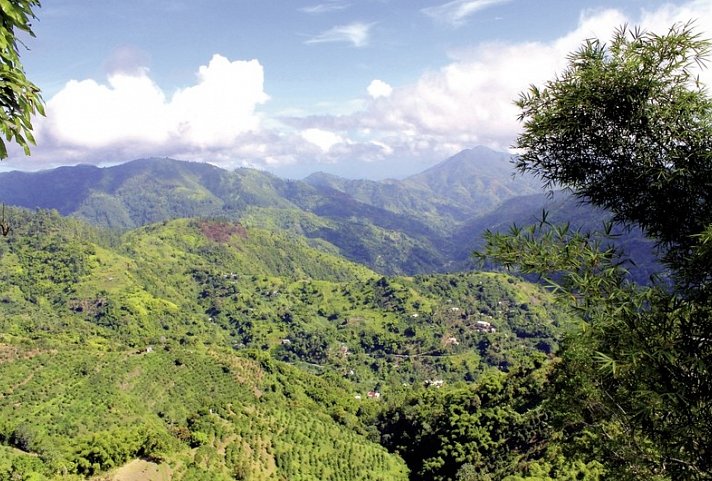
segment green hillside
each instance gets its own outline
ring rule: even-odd
[[[512,177],[511,155],[481,147],[465,150],[418,174],[399,180],[372,181],[360,179],[346,179],[323,173],[312,174],[304,180],[312,185],[331,188],[347,194],[360,202],[427,221],[428,225],[451,231],[460,223],[476,216],[486,214],[506,199],[527,194],[533,194],[540,190],[538,183],[530,178]]]
[[[404,463],[348,426],[333,420],[355,418],[355,409],[343,402],[350,394],[337,379],[326,381],[283,366],[275,366],[268,360],[254,360],[205,349],[190,349],[171,345],[156,346],[155,350],[103,351],[99,349],[59,347],[33,350],[3,343],[2,386],[7,386],[2,398],[1,438],[14,449],[3,448],[15,469],[26,464],[32,470],[49,476],[66,471],[86,476],[116,468],[136,457],[169,466],[174,479],[342,479],[343,472],[351,472],[349,479],[406,479]],[[300,443],[305,437],[311,440],[307,447]],[[335,453],[350,452],[348,458]]]
[[[379,446],[378,412],[417,392],[453,388],[476,380],[492,369],[507,371],[523,363],[545,362],[564,330],[574,326],[570,317],[559,312],[540,288],[501,274],[474,273],[386,278],[336,255],[332,246],[284,233],[217,219],[181,219],[150,225],[118,235],[48,211],[10,210],[14,231],[0,243],[0,386],[0,477],[36,476],[30,479],[85,477],[104,472],[121,480],[122,470],[145,469],[174,480],[191,479],[406,479],[408,470],[402,459]]]
[[[33,173],[12,172],[0,173],[0,201],[21,207],[56,209],[62,214],[84,219],[97,226],[124,230],[177,218],[216,217],[237,221],[248,227],[262,227],[308,238],[311,242],[385,275],[408,275],[469,270],[472,266],[470,254],[481,243],[485,229],[506,230],[513,222],[520,225],[535,222],[544,207],[549,211],[553,220],[596,228],[608,217],[604,212],[581,206],[562,195],[550,202],[530,178],[512,177],[511,156],[480,147],[464,151],[421,173],[401,180],[352,180],[321,173],[313,174],[302,181],[281,179],[266,172],[245,168],[227,171],[208,164],[157,158],[138,160],[106,168],[83,165]],[[633,277],[642,282],[659,269],[652,251],[639,234],[634,230],[621,232],[614,242],[630,253],[636,265]]]

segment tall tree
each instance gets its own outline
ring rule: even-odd
[[[643,288],[627,282],[620,254],[591,233],[573,232],[566,226],[553,226],[545,220],[527,229],[513,228],[509,235],[488,233],[484,254],[510,267],[544,275],[552,286],[588,323],[579,337],[570,341],[560,368],[558,402],[568,404],[566,422],[605,441],[599,453],[618,478],[712,479],[712,100],[696,75],[710,53],[710,43],[687,24],[674,26],[664,36],[626,27],[618,30],[609,44],[591,39],[569,57],[568,69],[541,88],[532,87],[518,99],[524,130],[515,144],[523,152],[516,162],[518,170],[538,175],[548,187],[568,188],[583,201],[612,211],[615,221],[630,227],[640,226],[658,244],[662,258],[671,273],[669,282]]]
[[[32,9],[40,6],[39,0],[0,0],[0,130],[8,142],[13,141],[23,148],[26,154],[30,153],[29,145],[35,143],[32,133],[32,116],[37,113],[44,114],[42,98],[38,87],[27,79],[21,62],[19,49],[22,44],[16,35],[21,31],[34,36],[31,25],[31,21],[36,18]],[[0,137],[0,160],[8,156],[7,147],[4,140]]]
[[[712,222],[712,101],[696,74],[710,54],[710,42],[694,33],[689,24],[673,27],[667,35],[660,36],[638,30],[620,29],[608,45],[596,39],[587,41],[580,50],[569,56],[569,66],[561,76],[549,82],[541,89],[533,87],[518,100],[525,131],[517,140],[517,147],[524,149],[516,164],[520,171],[533,173],[543,179],[548,187],[561,186],[569,188],[585,201],[612,211],[617,221],[627,224],[637,224],[662,245],[666,260],[676,269],[685,264],[691,248],[698,242],[696,236]]]

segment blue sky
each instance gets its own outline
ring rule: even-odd
[[[297,178],[319,169],[353,177],[383,178],[417,172],[463,149],[479,144],[506,151],[519,131],[512,99],[530,84],[541,84],[563,68],[565,56],[589,36],[608,38],[614,28],[627,22],[661,32],[675,22],[696,19],[701,32],[712,37],[712,0],[668,2],[652,0],[607,1],[457,0],[185,0],[45,0],[34,26],[36,38],[27,39],[23,60],[28,75],[43,90],[48,115],[35,121],[38,144],[28,159],[16,148],[0,168],[34,170],[78,162],[106,165],[153,155],[209,162],[228,168],[252,166]]]

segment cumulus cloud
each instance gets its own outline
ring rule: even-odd
[[[301,132],[302,138],[308,142],[320,148],[323,152],[327,152],[331,150],[333,146],[344,142],[344,137],[329,131],[316,128],[310,128]]]
[[[420,11],[439,22],[448,24],[455,27],[463,25],[468,17],[479,11],[495,5],[506,3],[512,0],[454,0],[444,4],[432,7],[425,8]]]
[[[391,95],[393,89],[390,85],[385,82],[378,79],[374,79],[367,88],[367,92],[372,98],[376,99],[380,97],[387,97]]]
[[[425,73],[413,84],[393,89],[386,95],[378,95],[378,84],[375,80],[368,89],[371,98],[364,110],[351,115],[310,117],[291,121],[303,128],[326,128],[342,132],[360,130],[369,132],[370,145],[386,145],[378,155],[388,152],[395,156],[438,159],[474,145],[482,144],[499,149],[507,149],[513,144],[520,127],[517,117],[519,113],[514,103],[519,94],[533,84],[541,85],[564,69],[568,54],[579,47],[585,39],[595,37],[608,40],[616,28],[626,23],[638,25],[657,33],[665,33],[672,24],[696,18],[699,25],[712,25],[712,2],[694,1],[680,6],[667,5],[654,11],[643,11],[639,18],[629,18],[617,9],[591,10],[582,12],[577,26],[566,34],[550,42],[495,42],[479,44],[454,56],[452,62],[438,70]],[[711,70],[702,70],[701,77],[711,86]]]
[[[42,139],[49,135],[58,145],[70,145],[83,146],[91,149],[118,143],[133,142],[159,143],[168,140],[169,130],[165,95],[146,74],[142,74],[134,76],[120,73],[110,75],[107,85],[97,83],[93,80],[71,81],[47,103],[47,120],[41,130]]]
[[[381,81],[375,80],[369,85],[368,92],[371,98],[365,109],[352,115],[311,117],[289,120],[290,124],[302,129],[321,128],[339,132],[360,130],[366,132],[371,146],[379,145],[382,149],[370,153],[381,156],[386,152],[401,156],[440,158],[476,144],[485,144],[494,148],[507,149],[512,143],[519,127],[517,119],[518,112],[514,102],[519,93],[527,89],[530,84],[540,84],[551,78],[564,67],[567,54],[585,39],[595,35],[607,38],[614,28],[625,21],[625,17],[614,9],[584,14],[575,30],[553,42],[506,43],[500,42],[480,44],[468,51],[462,52],[449,64],[438,70],[425,73],[415,83],[394,89]]]
[[[129,73],[119,71],[109,75],[105,85],[92,80],[71,81],[47,103],[47,119],[40,127],[41,138],[59,146],[73,146],[97,149],[130,143],[141,145],[161,145],[171,142],[190,149],[230,145],[239,135],[259,128],[260,118],[255,108],[269,99],[263,89],[264,71],[258,61],[230,61],[221,55],[214,55],[208,64],[199,68],[195,85],[176,91],[170,98],[150,78],[146,69],[139,69]]]
[[[337,43],[350,43],[355,47],[363,47],[368,45],[370,35],[370,31],[373,25],[360,22],[355,22],[350,24],[337,26],[323,32],[305,41],[306,44]]]
[[[209,64],[199,68],[197,85],[180,90],[175,93],[168,107],[171,120],[174,124],[172,133],[192,145],[230,145],[238,135],[258,128],[260,119],[255,110],[257,105],[265,103],[269,98],[263,89],[264,77],[263,68],[257,60],[232,62],[219,55],[214,55]]]
[[[47,118],[36,120],[38,144],[31,160],[45,159],[67,161],[121,161],[151,155],[169,156],[216,163],[226,167],[255,166],[274,168],[287,165],[298,166],[307,161],[319,164],[355,162],[405,162],[426,165],[479,143],[502,150],[511,146],[520,128],[514,99],[531,84],[541,85],[565,67],[568,53],[578,48],[586,38],[597,37],[607,41],[616,28],[626,23],[664,34],[672,24],[696,18],[698,26],[712,25],[712,1],[696,0],[686,3],[642,11],[638,17],[626,17],[619,9],[585,10],[571,31],[549,42],[494,42],[477,44],[452,55],[449,63],[439,69],[426,72],[410,84],[394,87],[377,78],[368,85],[359,108],[329,109],[330,113],[307,117],[301,110],[289,117],[264,118],[259,107],[266,102],[263,67],[257,60],[231,61],[218,55],[198,70],[195,84],[173,92],[165,92],[151,79],[149,70],[126,68],[111,73],[106,81],[80,80],[71,81],[47,103]],[[701,71],[702,80],[712,87],[711,69]],[[23,156],[20,163],[4,162],[3,166],[28,168]],[[388,176],[390,167],[383,166],[378,172]]]

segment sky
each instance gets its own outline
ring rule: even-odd
[[[0,163],[0,170],[37,170],[76,164],[112,165],[144,157],[165,157],[211,163],[225,168],[254,167],[297,179],[317,170],[351,177],[380,178],[405,176],[422,170],[466,148],[482,145],[505,151],[510,149],[520,129],[514,99],[530,85],[541,85],[566,67],[566,56],[588,38],[609,39],[616,28],[628,23],[662,34],[674,23],[695,20],[699,33],[712,38],[712,0],[673,1],[645,0],[594,1],[586,0],[154,0],[44,0],[33,26],[35,38],[23,37],[22,60],[28,77],[41,88],[47,115],[33,120],[37,142],[29,158],[18,148],[10,148],[10,158]],[[709,86],[712,77],[707,69],[701,75]]]

